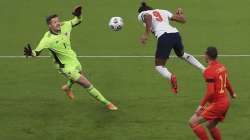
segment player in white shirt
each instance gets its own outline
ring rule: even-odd
[[[191,55],[187,53],[184,52],[184,48],[182,42],[181,37],[178,31],[175,27],[171,26],[169,22],[171,21],[175,21],[180,23],[184,23],[186,22],[183,11],[180,7],[176,10],[176,14],[174,15],[170,12],[166,10],[156,9],[154,9],[146,4],[147,3],[143,2],[138,10],[139,14],[138,19],[144,24],[146,29],[143,35],[141,36],[140,41],[143,44],[145,44],[149,37],[151,32],[155,35],[158,41],[157,43],[157,47],[155,55],[155,68],[162,76],[171,81],[172,89],[173,94],[178,92],[177,87],[177,80],[175,75],[170,72],[169,71],[165,66],[170,54],[172,49],[174,49],[176,55],[181,58],[185,60],[189,63],[193,65],[202,71],[206,68],[196,59]]]

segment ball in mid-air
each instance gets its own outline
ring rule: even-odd
[[[116,31],[118,31],[122,29],[123,25],[124,25],[123,20],[121,17],[112,17],[109,22],[109,26],[111,30]]]

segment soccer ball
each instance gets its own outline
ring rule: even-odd
[[[109,22],[109,26],[111,30],[116,31],[118,31],[122,29],[123,25],[124,25],[123,20],[121,17],[112,17]]]

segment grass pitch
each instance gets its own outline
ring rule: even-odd
[[[166,66],[176,74],[179,82],[180,92],[177,96],[170,93],[170,84],[153,69],[153,58],[79,58],[84,70],[87,76],[104,95],[118,106],[120,110],[116,112],[107,111],[102,105],[91,98],[84,89],[75,85],[74,90],[77,99],[72,102],[60,91],[60,87],[66,80],[63,76],[59,75],[54,68],[49,58],[39,58],[27,60],[23,58],[0,58],[1,71],[0,90],[0,140],[78,140],[82,139],[89,140],[134,140],[138,139],[149,140],[162,140],[166,139],[177,140],[192,140],[196,138],[187,124],[188,119],[192,115],[204,93],[205,89],[201,72],[177,58],[171,58]],[[249,1],[237,1],[215,0],[205,1],[191,0],[187,1],[177,0],[173,1],[159,0],[148,0],[149,4],[156,8],[168,9],[173,12],[175,8],[182,7],[185,11],[187,18],[187,24],[174,24],[181,32],[186,51],[193,54],[202,54],[207,46],[212,45],[217,46],[221,54],[250,54],[249,43],[250,28],[249,23],[248,9]],[[87,0],[83,2],[84,8],[84,22],[72,31],[72,46],[78,55],[93,55],[97,56],[104,55],[110,56],[115,55],[134,55],[138,56],[154,54],[155,39],[150,39],[146,46],[140,45],[138,41],[143,29],[137,20],[137,9],[140,1],[132,0],[128,1],[120,0]],[[0,0],[1,36],[0,56],[18,56],[22,55],[24,45],[28,42],[35,46],[47,29],[44,18],[50,13],[58,13],[62,20],[71,18],[71,8],[83,1],[77,0],[73,1],[47,0],[40,1],[30,0],[25,1],[13,0]],[[250,75],[249,70],[249,63],[250,57],[221,57],[220,61],[228,67],[232,84],[238,96],[237,100],[233,101],[225,122],[219,125],[224,140],[250,140],[249,118],[250,114],[249,103],[250,97],[248,84]],[[120,32],[113,32],[108,29],[108,19],[113,16],[120,16],[124,18],[125,24],[124,29]],[[204,63],[203,58],[198,59]]]

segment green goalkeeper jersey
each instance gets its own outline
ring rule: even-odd
[[[70,35],[72,28],[73,27],[77,25],[81,22],[81,18],[75,17],[75,18],[69,21],[62,22],[61,25],[61,32],[58,34],[54,34],[51,32],[50,31],[46,32],[35,50],[33,50],[33,54],[37,55],[36,54],[36,52],[40,52],[45,49],[48,49],[51,53],[54,58],[56,64],[59,64],[60,67],[62,67],[66,64],[74,64],[78,63],[78,61],[76,53],[72,50],[71,45],[70,39]]]

